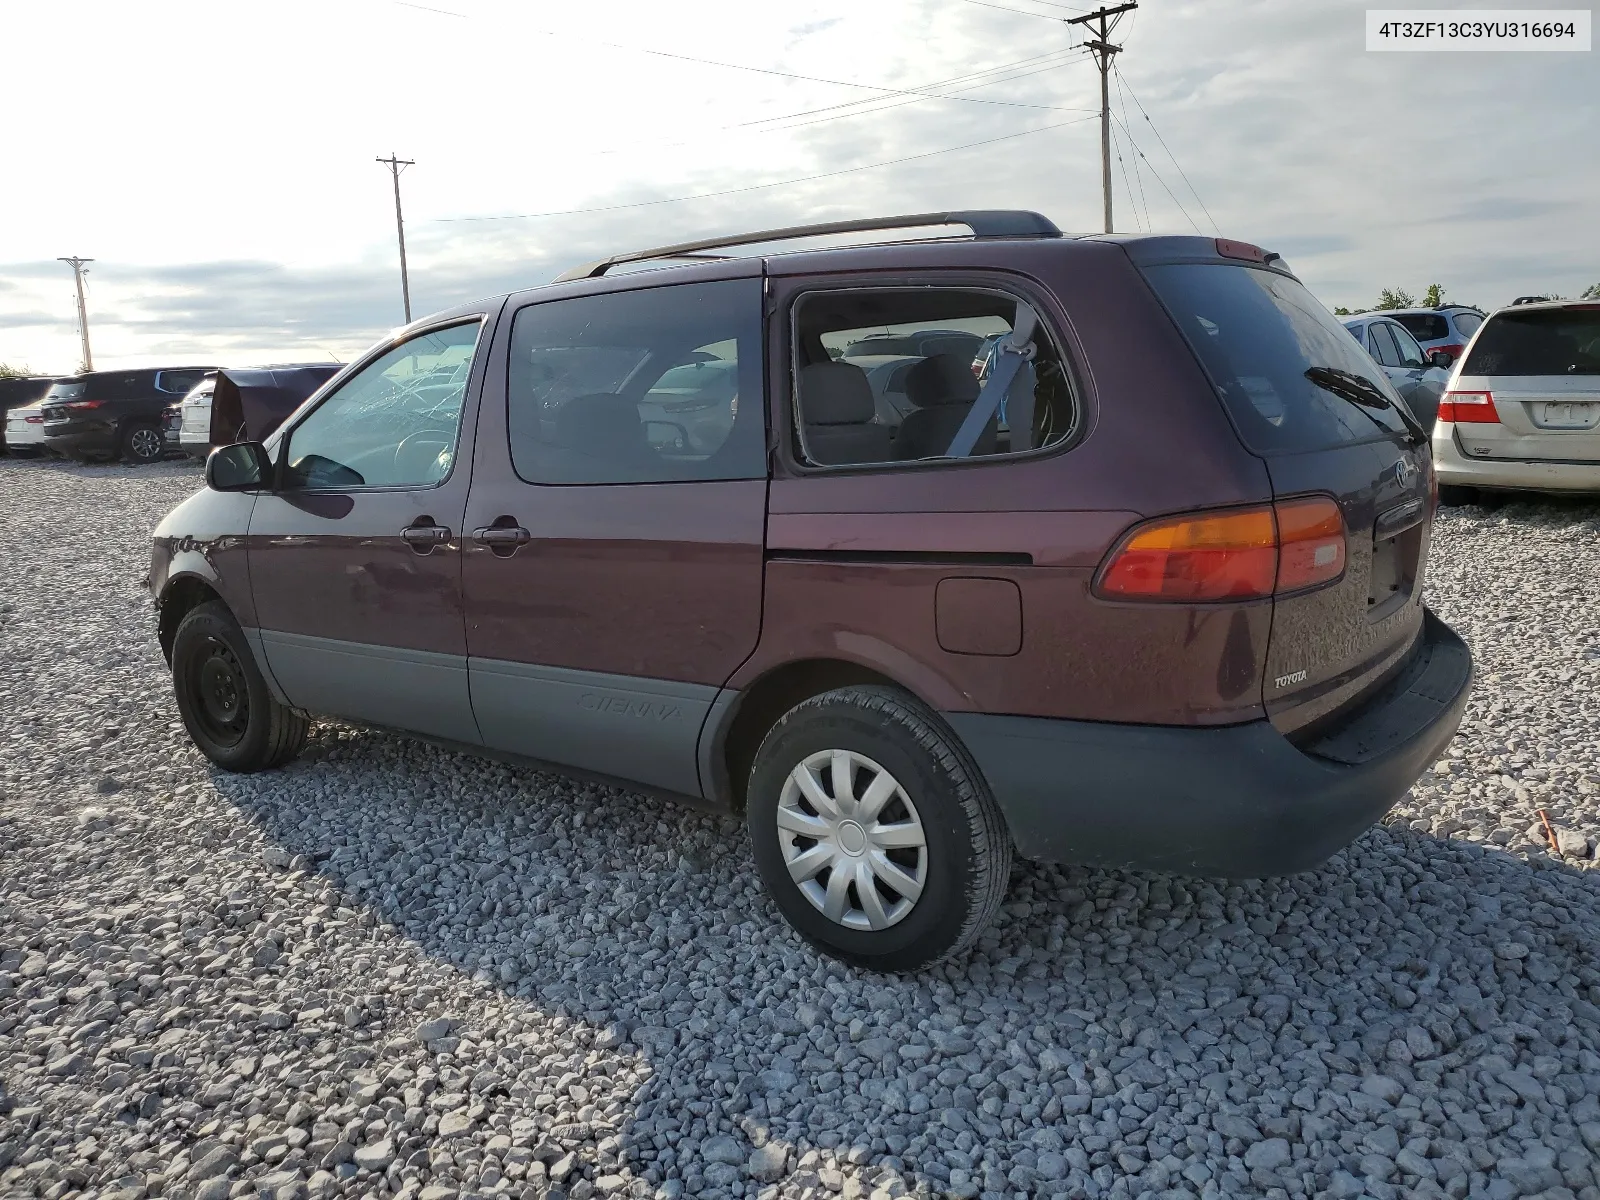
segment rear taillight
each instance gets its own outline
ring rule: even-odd
[[[1338,578],[1345,568],[1346,544],[1342,514],[1332,498],[1316,497],[1278,502],[1271,506],[1164,518],[1138,528],[1126,537],[1101,571],[1095,591],[1108,599],[1191,603],[1256,599],[1303,590]]]
[[[1299,591],[1328,582],[1341,576],[1345,568],[1346,542],[1341,511],[1335,501],[1325,496],[1279,502],[1275,505],[1279,546],[1279,562],[1275,592],[1279,594]]]
[[[104,406],[105,402],[97,400],[64,401],[58,406],[62,409],[76,412],[97,409]]]
[[[1437,420],[1461,423],[1499,423],[1500,420],[1490,391],[1446,391],[1441,399],[1437,413]]]
[[[35,424],[42,424],[44,419],[42,415],[35,414],[27,416],[24,419],[26,423]]]

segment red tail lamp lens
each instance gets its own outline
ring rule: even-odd
[[[1270,506],[1218,514],[1200,514],[1158,521],[1136,531],[1124,543],[1102,574],[1098,590],[1105,596],[1122,599],[1188,602],[1262,598],[1272,593],[1277,567],[1277,548],[1273,514]]]
[[[1445,391],[1438,408],[1437,419],[1459,423],[1501,423],[1490,391]]]
[[[1323,497],[1280,502],[1276,506],[1280,551],[1276,592],[1280,594],[1302,590],[1336,579],[1344,572],[1346,561],[1346,540],[1341,511],[1334,499]]]
[[[1229,600],[1252,600],[1305,589],[1337,579],[1344,572],[1347,550],[1341,511],[1335,501],[1326,497],[1312,497],[1252,508],[1161,519],[1137,529],[1125,539],[1101,573],[1096,592],[1110,599],[1196,603]]]

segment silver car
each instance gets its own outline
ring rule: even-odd
[[[1441,395],[1448,379],[1447,356],[1425,352],[1404,325],[1387,315],[1372,313],[1343,319],[1343,324],[1379,365],[1423,427],[1432,431]]]
[[[1516,305],[1493,313],[1478,330],[1447,384],[1432,442],[1442,502],[1470,503],[1477,489],[1560,492],[1600,492],[1600,303],[1560,301]]]

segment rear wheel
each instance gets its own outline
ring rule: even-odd
[[[788,922],[821,951],[853,964],[880,971],[914,971],[966,950],[991,923],[1009,880],[1013,846],[985,782],[960,743],[934,714],[905,694],[889,688],[853,687],[824,693],[799,704],[776,723],[758,750],[750,780],[746,813],[756,861],[769,891]]]
[[[175,633],[171,658],[175,693],[180,713],[193,742],[208,759],[226,770],[247,773],[273,768],[295,757],[305,745],[309,724],[305,715],[276,702],[252,656],[240,627],[223,605],[213,602],[200,605],[185,616]]]
[[[135,464],[141,464],[159,461],[164,456],[166,447],[165,438],[161,428],[153,422],[135,421],[124,426],[120,434],[119,451],[124,461]]]

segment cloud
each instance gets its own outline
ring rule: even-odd
[[[0,266],[0,357],[66,363],[78,354],[71,273],[53,258],[64,248],[92,253],[90,311],[97,361],[353,353],[402,321],[389,180],[370,160],[392,146],[419,165],[403,176],[414,313],[542,283],[570,265],[617,251],[733,231],[861,215],[971,207],[1034,208],[1075,232],[1101,225],[1098,121],[1069,124],[1098,107],[1098,75],[1062,23],[949,0],[797,0],[780,8],[691,0],[675,9],[616,0],[604,30],[582,15],[476,0],[466,22],[400,9],[381,29],[336,10],[321,15],[317,43],[294,41],[295,14],[319,12],[311,0],[283,0],[281,11],[251,18],[236,67],[266,71],[287,55],[323,81],[318,88],[220,91],[198,106],[186,81],[123,89],[121,106],[104,105],[143,38],[172,57],[226,33],[227,13],[162,30],[118,17],[122,46],[87,43],[90,115],[22,104],[34,65],[24,60],[0,80],[0,105],[32,115],[15,130],[35,177],[69,177],[68,129],[87,128],[118,195],[17,189],[0,196],[0,222],[20,263]],[[1117,30],[1115,205],[1118,230],[1223,233],[1277,249],[1327,303],[1367,304],[1383,285],[1419,290],[1434,280],[1486,304],[1550,288],[1573,294],[1600,272],[1586,214],[1600,185],[1600,159],[1587,151],[1600,111],[1590,55],[1367,54],[1355,0],[1167,0],[1128,17]],[[411,53],[422,29],[434,52],[397,125],[392,52]],[[175,180],[170,164],[191,161],[193,145],[211,146],[204,167]],[[566,215],[497,222],[439,218],[555,211]],[[37,45],[66,17],[36,5]],[[472,114],[426,101],[443,94],[475,96]],[[768,68],[784,76],[712,67],[694,58]],[[943,99],[894,92],[964,88]]]

